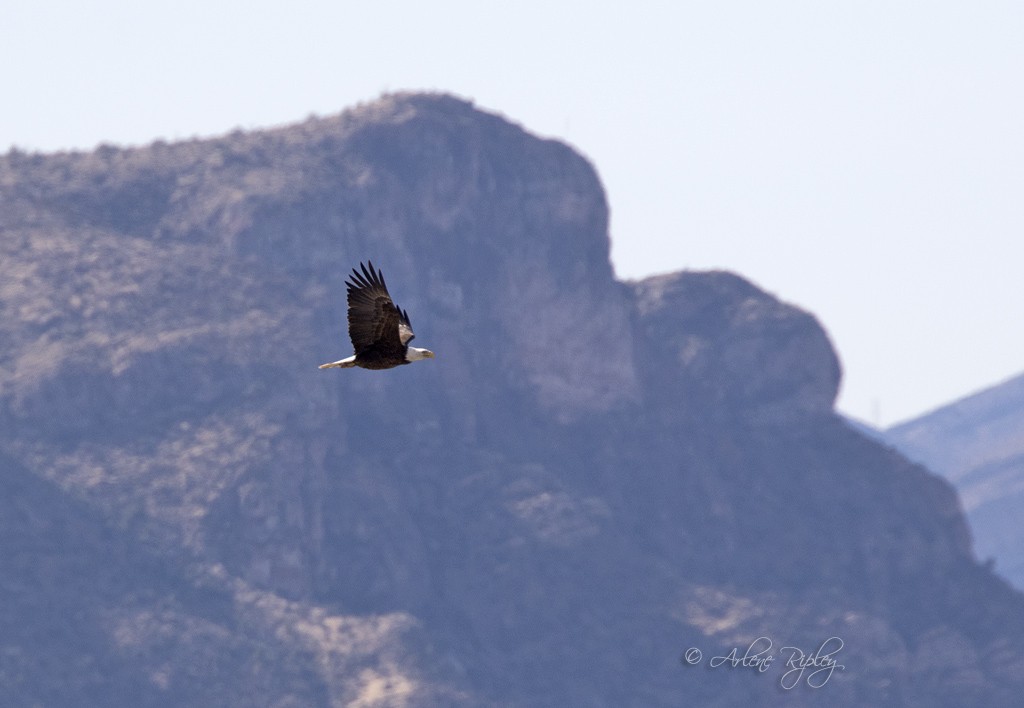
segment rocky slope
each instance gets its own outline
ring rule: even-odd
[[[13,705],[277,706],[404,705],[908,705],[1013,705],[1024,680],[1024,600],[974,560],[957,497],[947,483],[849,428],[831,409],[841,372],[833,350],[815,319],[728,273],[677,273],[634,283],[616,282],[608,259],[607,208],[595,171],[579,154],[448,96],[398,95],[333,117],[275,130],[143,148],[41,156],[10,153],[0,163],[0,474],[4,475],[0,702]],[[345,273],[366,257],[383,267],[394,295],[438,359],[387,372],[317,370],[317,365],[350,352],[343,330]],[[784,688],[784,645],[813,650],[834,635],[845,642],[837,669],[825,686]],[[770,637],[776,659],[769,671],[684,666],[679,657],[690,646],[712,657],[761,637]]]
[[[909,457],[926,465],[951,481],[961,496],[975,542],[977,556],[995,565],[996,571],[1019,589],[1024,589],[1024,553],[1019,542],[1024,514],[1024,375],[1012,379],[884,431],[884,438]]]

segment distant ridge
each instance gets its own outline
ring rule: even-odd
[[[976,552],[980,558],[994,560],[997,572],[1024,591],[1024,547],[1020,542],[1024,527],[1024,387],[1024,375],[1020,375],[956,401],[920,417],[886,429],[885,438],[911,458],[939,472],[955,484],[961,496],[973,533]]]
[[[959,399],[913,419],[888,427],[886,433],[900,440],[902,449],[909,455],[954,480],[957,474],[966,473],[965,466],[1004,458],[1024,451],[1024,373]]]

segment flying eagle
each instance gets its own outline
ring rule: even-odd
[[[335,367],[342,368],[359,367],[378,370],[392,368],[415,361],[435,357],[431,350],[408,346],[414,335],[408,314],[396,306],[390,296],[380,270],[375,270],[372,262],[368,262],[369,268],[360,262],[361,273],[354,269],[346,284],[347,288],[349,333],[355,352],[353,356],[334,362],[321,365],[320,369]]]

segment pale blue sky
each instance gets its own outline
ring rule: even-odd
[[[537,134],[565,139],[593,161],[606,187],[612,211],[613,262],[621,278],[686,268],[730,269],[819,316],[838,349],[846,372],[839,408],[869,422],[893,423],[1024,370],[1024,3],[927,1],[791,2],[547,2],[489,3],[455,0],[428,2],[65,2],[8,3],[0,27],[0,149],[90,148],[101,142],[136,144],[275,125],[333,113],[392,89],[447,90],[507,116]]]

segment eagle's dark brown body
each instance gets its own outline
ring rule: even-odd
[[[324,364],[320,368],[336,367],[340,368],[359,367],[376,370],[388,369],[435,356],[429,350],[409,347],[409,342],[415,337],[407,313],[396,306],[391,298],[380,270],[375,270],[371,261],[367,265],[360,264],[361,272],[354,269],[347,283],[348,315],[349,333],[355,352],[354,356],[335,362]]]

